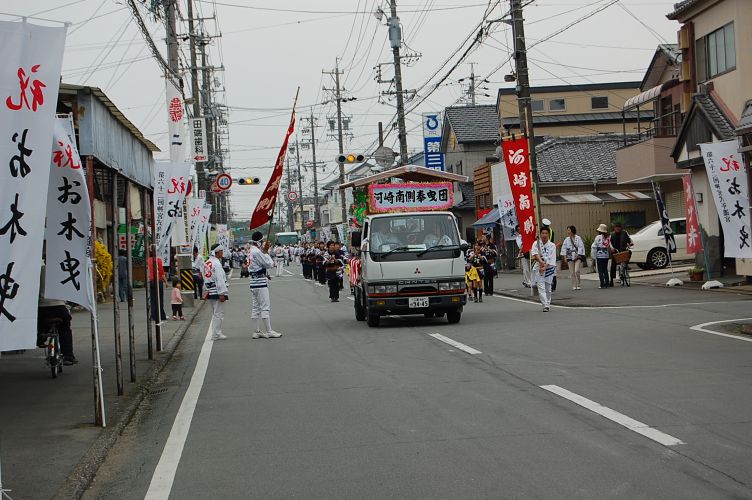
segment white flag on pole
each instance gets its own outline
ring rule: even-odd
[[[155,162],[154,205],[155,223],[158,249],[157,256],[161,258],[165,266],[169,261],[170,238],[174,229],[176,219],[184,217],[183,204],[186,195],[190,169],[190,163]]]
[[[750,205],[747,175],[743,162],[738,152],[739,143],[735,140],[729,140],[716,143],[699,144],[702,154],[715,204],[724,234],[724,257],[747,258],[752,258],[752,229],[750,225]]]
[[[230,244],[228,228],[226,224],[216,224],[217,234],[217,242],[224,251],[226,253],[230,252],[229,251]]]
[[[92,287],[91,270],[89,263],[91,255],[91,209],[86,180],[75,141],[71,115],[58,117],[55,121],[47,203],[45,287],[45,297],[73,302],[93,312],[95,304]]]
[[[188,198],[189,219],[190,221],[189,228],[190,240],[189,245],[192,248],[197,245],[198,238],[198,234],[201,224],[201,214],[204,203],[204,199],[194,198]]]
[[[32,348],[36,346],[37,312],[45,216],[45,207],[50,169],[50,157],[57,100],[66,32],[65,28],[42,27],[23,22],[0,22],[0,41],[3,63],[0,73],[0,159],[3,163],[0,169],[0,351]]]
[[[209,220],[212,212],[212,205],[205,202],[201,212],[201,218],[200,227],[197,233],[197,237],[199,238],[199,253],[203,256],[204,254],[207,236],[210,226]]]

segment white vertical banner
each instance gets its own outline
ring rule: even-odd
[[[202,162],[207,161],[208,157],[207,148],[206,121],[205,117],[197,117],[190,120],[192,134],[191,141],[191,159],[195,162]]]
[[[0,188],[0,351],[32,348],[36,346],[37,311],[45,218],[45,203],[49,180],[53,130],[66,32],[65,28],[42,27],[23,22],[0,22],[0,44],[3,64],[0,70]]]
[[[184,124],[185,112],[185,104],[179,90],[171,80],[167,77],[166,81],[166,92],[168,123],[168,130],[170,142],[170,161],[176,163],[181,163],[185,161],[186,142],[186,133]]]
[[[699,144],[702,154],[715,204],[724,234],[724,257],[752,258],[752,246],[750,222],[750,205],[747,175],[743,162],[735,157],[738,155],[738,140],[730,140],[715,143]]]
[[[496,200],[499,212],[501,228],[505,241],[514,241],[518,233],[516,229],[518,222],[514,200],[508,176],[506,172],[506,165],[501,162],[500,167],[504,169],[504,173],[498,177],[499,185],[499,195]],[[490,167],[493,168],[495,164]]]
[[[86,180],[77,149],[71,116],[61,116],[56,119],[53,138],[47,204],[46,249],[45,298],[65,300],[78,304],[93,312],[95,305],[92,287],[93,282],[89,262],[91,255],[91,209]]]
[[[157,256],[162,258],[164,265],[168,265],[170,252],[170,239],[175,226],[175,219],[184,217],[183,203],[186,195],[191,164],[187,163],[155,162],[154,203],[154,213],[157,238]]]
[[[230,248],[230,242],[228,228],[226,224],[216,224],[217,236],[217,242],[224,251],[226,253],[228,253]]]
[[[190,240],[189,245],[192,249],[196,244],[198,240],[197,236],[201,225],[201,214],[204,203],[204,199],[194,198],[188,198],[189,228]]]
[[[338,232],[339,240],[342,244],[346,243],[346,239],[345,241],[346,235],[346,224],[342,223],[336,226]]]
[[[212,205],[204,202],[201,212],[200,228],[197,233],[199,250],[200,255],[204,256],[206,241],[207,237],[210,226],[209,220],[212,212]]]

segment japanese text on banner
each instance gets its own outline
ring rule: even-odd
[[[166,266],[169,261],[170,238],[175,227],[176,218],[183,218],[183,202],[187,193],[190,168],[190,163],[155,162],[154,209],[158,249],[157,256],[161,258]]]
[[[372,212],[409,211],[430,210],[444,210],[453,207],[453,190],[451,182],[443,182],[441,183],[430,183],[378,184],[369,185],[369,204]]]
[[[3,65],[0,71],[0,156],[4,166],[0,171],[0,351],[33,348],[36,344],[37,312],[45,218],[45,203],[49,180],[53,130],[66,32],[64,28],[41,27],[24,22],[0,22],[0,45],[3,49]]]
[[[702,239],[697,215],[692,182],[691,175],[686,175],[682,177],[683,183],[686,206],[686,248],[688,253],[698,253],[703,251]]]
[[[750,238],[750,217],[747,175],[744,165],[737,156],[738,141],[733,140],[707,144],[699,144],[704,161],[711,189],[724,234],[724,257],[752,258],[752,248]]]
[[[535,208],[533,196],[528,144],[528,140],[524,137],[514,140],[502,142],[503,156],[518,222],[520,227],[520,233],[522,237],[522,252],[529,252],[536,238],[536,225]]]

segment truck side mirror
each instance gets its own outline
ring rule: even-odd
[[[460,243],[460,249],[462,252],[466,252],[470,247],[469,245],[465,240],[461,240]]]
[[[359,248],[361,245],[362,234],[360,231],[356,231],[351,233],[351,247],[354,248]]]

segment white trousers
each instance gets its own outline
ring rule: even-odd
[[[530,262],[529,258],[523,256],[520,260],[523,274],[523,283],[530,285],[531,283],[531,275]]]
[[[270,318],[270,302],[269,287],[264,287],[262,288],[251,288],[251,319],[262,318]]]
[[[222,334],[222,326],[225,315],[225,302],[222,302],[218,299],[210,299],[213,314],[211,324],[212,332],[212,336],[216,337]]]
[[[569,267],[571,282],[573,288],[581,286],[581,269],[582,261],[578,259],[575,261],[568,261],[567,263]]]
[[[540,278],[537,283],[538,296],[543,307],[549,307],[551,302],[552,292],[551,288],[552,286],[552,282],[547,282]]]
[[[277,259],[275,260],[276,268],[276,276],[278,277],[282,275],[284,264],[284,259]]]

